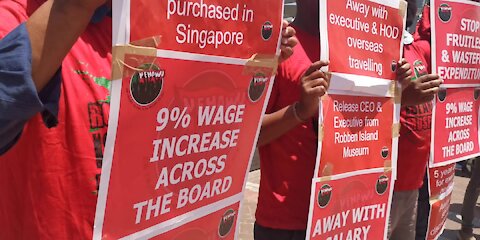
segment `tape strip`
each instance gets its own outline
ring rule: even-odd
[[[323,177],[319,178],[323,180],[321,181],[327,181],[331,180],[331,176],[333,175],[333,165],[334,164],[327,162],[322,170],[321,175]]]
[[[400,85],[395,83],[394,85],[395,90],[394,101],[396,104],[401,104],[402,94],[402,90],[401,86],[398,86]]]
[[[394,123],[392,126],[392,138],[396,138],[400,136],[400,127],[401,127],[400,123]]]
[[[384,164],[385,172],[387,169],[391,169],[392,167],[392,161],[390,160],[386,160],[385,162],[384,160]]]
[[[406,1],[402,0],[400,0],[399,3],[399,10],[402,17],[404,17],[402,16],[406,17],[406,13],[408,8],[408,3]]]
[[[125,62],[125,55],[128,54],[140,55],[145,56],[156,57],[156,52],[157,52],[156,48],[149,47],[145,47],[129,45],[124,45],[122,46],[114,46],[112,49],[112,80],[119,79],[123,78],[124,67],[134,70],[136,70],[136,67],[128,66]]]
[[[267,75],[275,75],[276,73],[279,62],[279,58],[277,55],[255,54],[250,58],[248,59],[243,72],[248,75],[254,74],[259,72],[263,72]]]
[[[325,177],[320,177],[320,182],[332,181],[330,180],[332,180],[331,176],[323,176]]]
[[[161,35],[156,35],[158,36],[153,36],[143,39],[132,42],[128,45],[132,46],[143,47],[156,48],[160,45],[162,37]]]
[[[318,142],[322,142],[324,137],[324,126],[323,124],[319,124],[318,129]]]

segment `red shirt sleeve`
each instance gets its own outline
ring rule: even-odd
[[[25,22],[28,18],[26,7],[26,3],[24,2],[9,0],[2,0],[0,3],[0,19],[2,20],[0,26],[0,39],[2,38],[11,31],[23,22]]]

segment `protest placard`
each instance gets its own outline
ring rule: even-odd
[[[268,1],[269,9],[265,9],[263,4],[244,1],[221,2],[216,0],[200,1],[115,1],[113,14],[114,36],[111,112],[95,222],[94,239],[148,238],[167,239],[188,239],[194,234],[208,238],[235,239],[238,214],[248,171],[259,129],[261,120],[271,88],[276,67],[282,16],[282,1]]]
[[[480,62],[480,4],[474,1],[464,0],[432,0],[430,9],[431,13],[432,45],[432,69],[434,73],[438,73],[444,81],[443,87],[476,87],[480,86],[480,70],[479,66]]]
[[[393,181],[396,176],[396,165],[398,141],[401,91],[396,81],[396,72],[402,53],[402,33],[404,28],[406,13],[406,2],[397,0],[385,1],[347,0],[334,1],[320,0],[320,27],[321,59],[330,61],[329,66],[321,70],[331,73],[331,82],[328,95],[322,97],[319,108],[318,135],[319,140],[315,173],[312,188],[307,235],[307,239],[384,239],[386,234]],[[369,212],[369,217],[359,217],[362,211]],[[330,202],[324,206],[322,201]]]
[[[460,0],[456,1],[442,0],[432,0],[430,11],[432,38],[432,71],[440,76],[444,81],[442,88],[435,100],[433,121],[430,166],[442,166],[480,155],[478,144],[478,87],[480,87],[480,4],[474,1]]]
[[[384,168],[372,169],[350,173],[335,175],[330,178],[318,178],[313,181],[310,205],[309,221],[311,221],[307,228],[307,240],[312,239],[330,240],[339,239],[386,239],[391,197],[393,189],[391,175],[390,171],[385,172]]]
[[[336,1],[320,0],[320,9],[321,58],[330,60],[330,65],[325,70],[332,72],[332,79],[329,93],[344,94],[361,93],[379,96],[392,96],[397,64],[402,55],[402,35],[405,22],[406,2],[401,0],[376,1],[358,0],[342,0]]]
[[[388,167],[392,167],[392,159],[396,159],[396,143],[399,127],[398,122],[394,123],[394,112],[395,104],[392,98],[386,97],[375,97],[359,96],[337,95],[330,94],[322,99],[321,109],[319,143],[320,154],[318,154],[317,165],[318,163],[316,177],[327,176],[355,171],[364,169]]]
[[[451,164],[445,166],[430,168],[428,174],[428,180],[430,201],[430,209],[427,232],[427,240],[436,240],[443,232],[448,215],[450,204],[451,197],[454,185],[455,168],[455,164]]]
[[[478,99],[480,92],[473,88],[448,88],[440,91],[437,96],[433,116],[430,166],[434,167],[447,165],[451,163],[468,159],[479,155],[478,136],[478,119],[479,103]]]

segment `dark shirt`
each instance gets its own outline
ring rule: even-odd
[[[26,122],[36,114],[40,112],[47,127],[52,127],[57,124],[58,104],[60,93],[61,77],[60,70],[56,73],[46,86],[38,94],[32,78],[32,63],[30,39],[26,29],[25,24],[21,24],[2,39],[0,41],[0,154],[4,153],[15,144],[19,137]]]

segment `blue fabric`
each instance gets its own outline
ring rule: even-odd
[[[96,23],[100,22],[105,18],[103,17],[110,16],[110,18],[112,14],[111,10],[111,7],[106,4],[105,4],[97,8],[92,17],[90,22],[92,23]]]
[[[26,122],[38,113],[42,113],[44,121],[49,128],[57,125],[58,103],[60,95],[61,73],[60,69],[40,93],[37,93],[36,88],[32,79],[31,68],[31,48],[29,36],[25,26],[25,24],[21,24],[2,39],[0,41],[0,154],[2,154],[12,147],[18,139]]]

